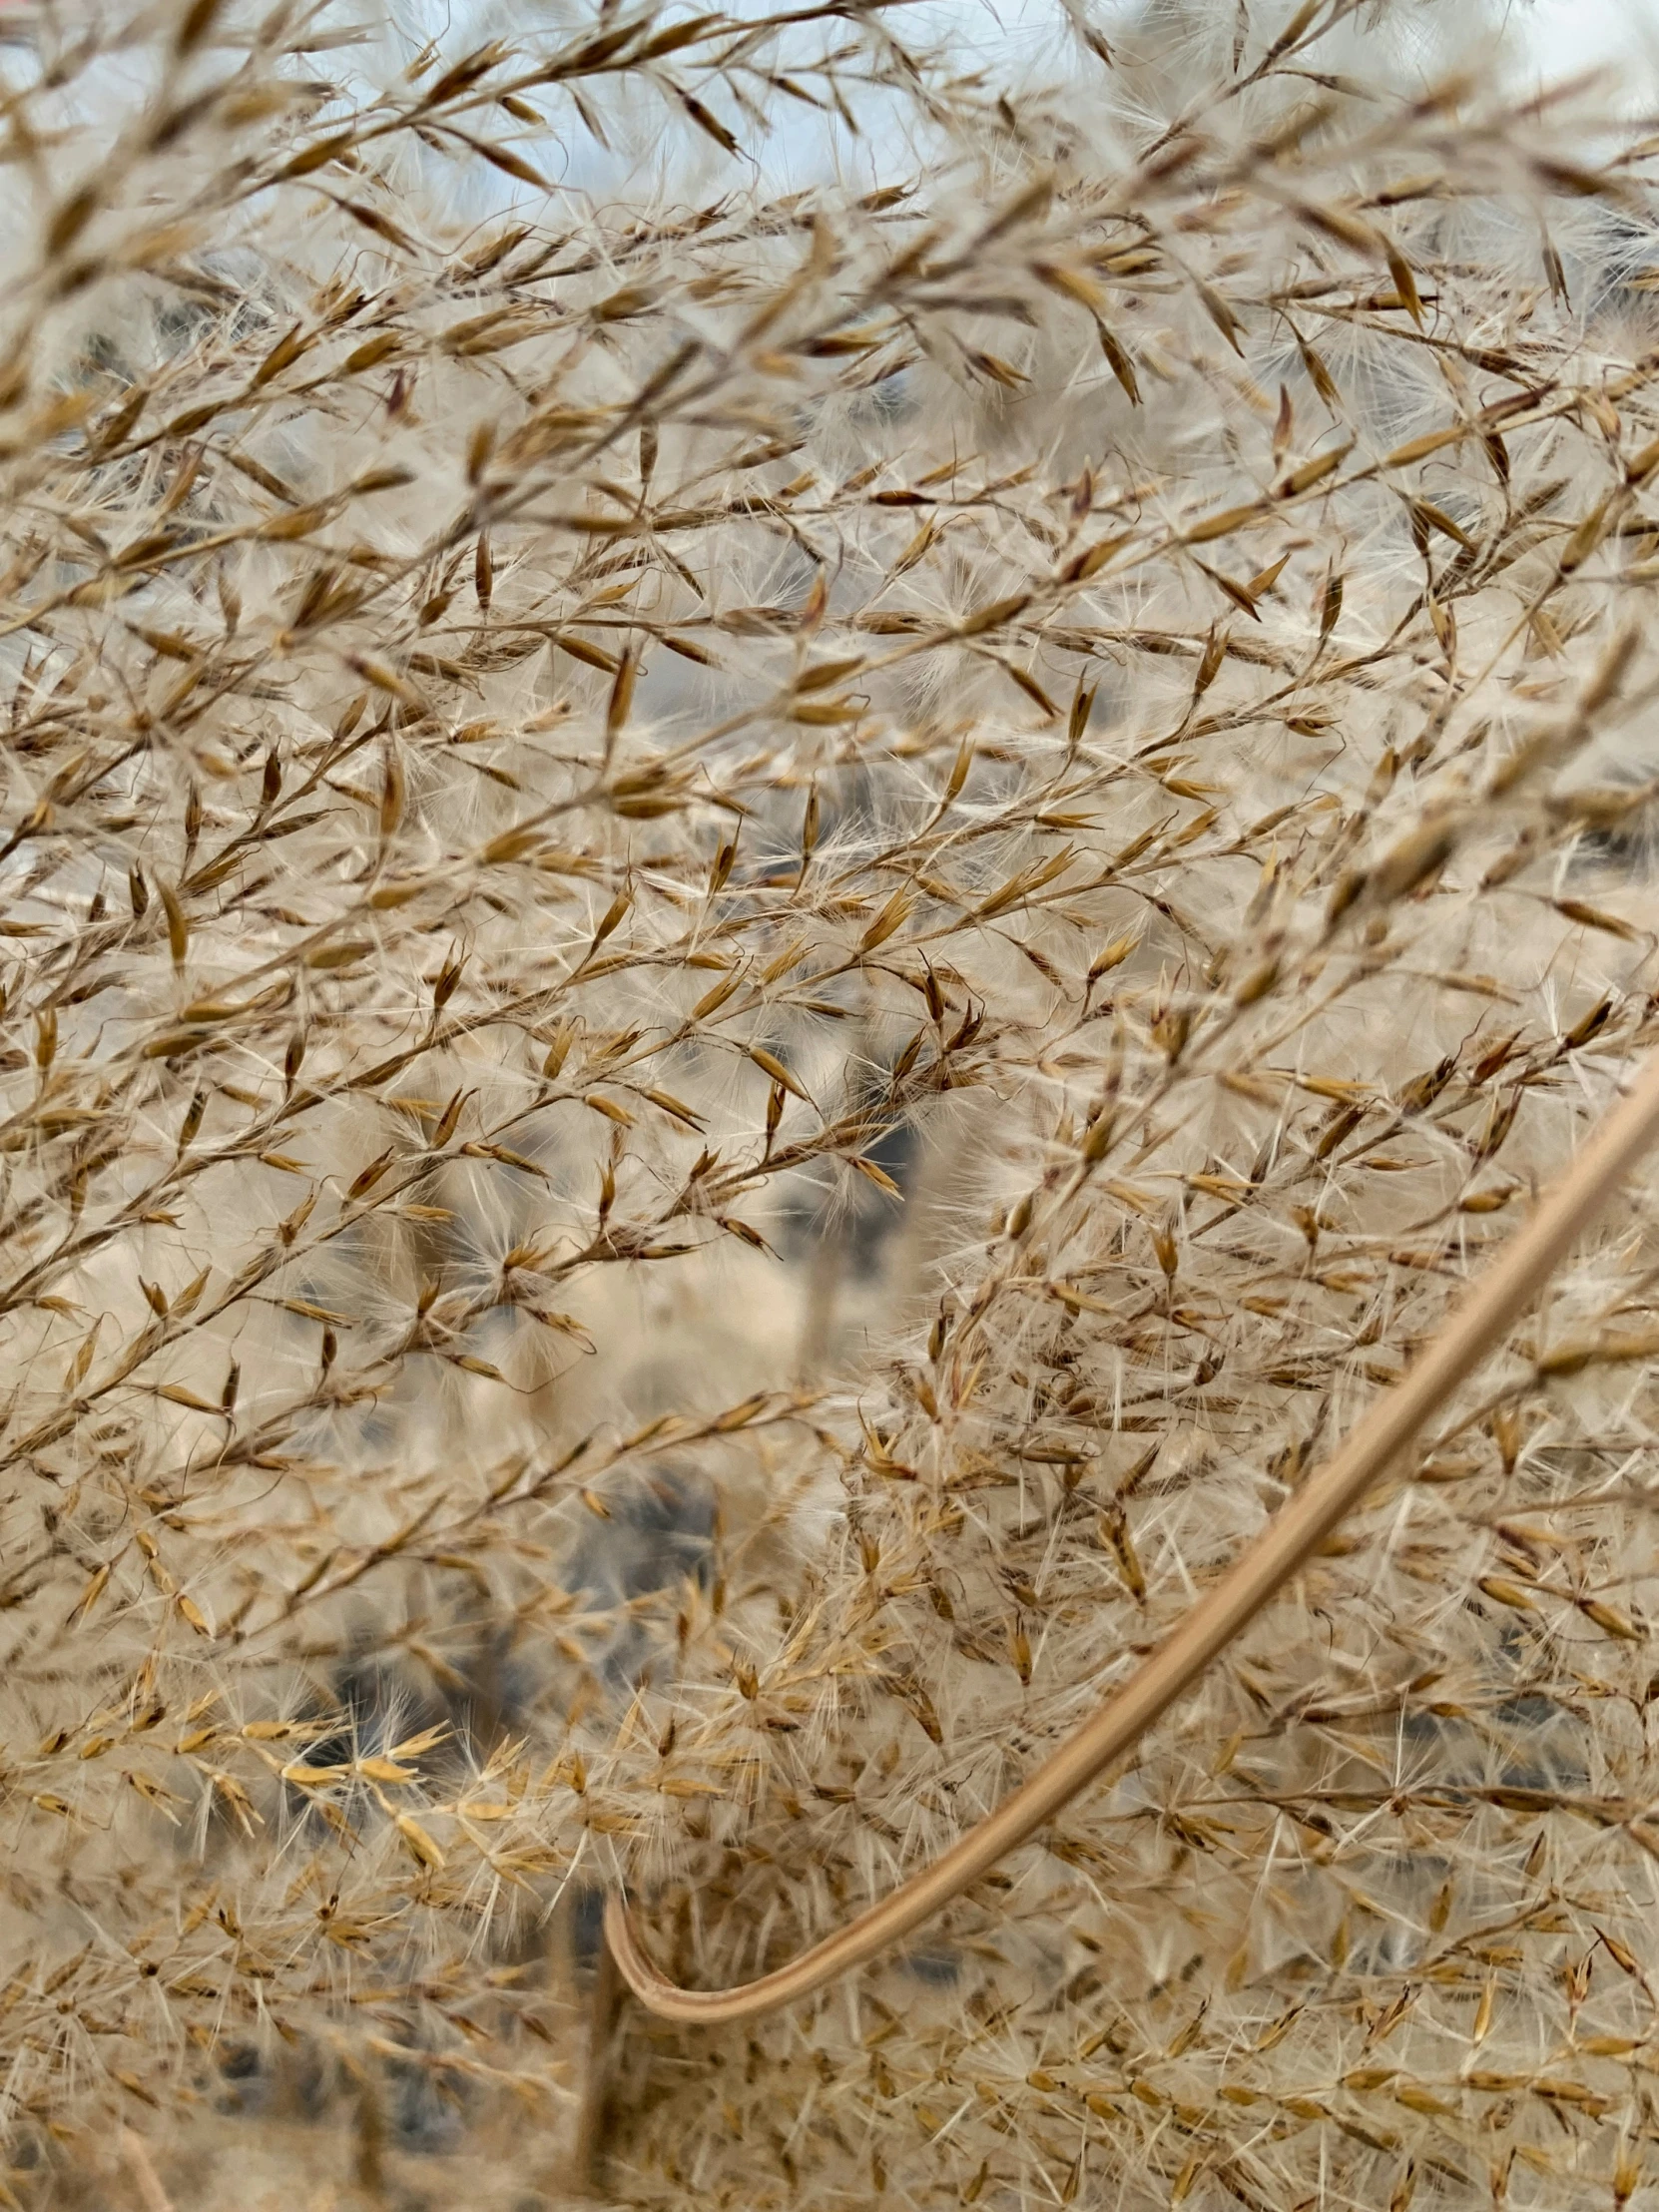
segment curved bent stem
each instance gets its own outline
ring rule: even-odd
[[[1012,1795],[933,1863],[887,1898],[783,1967],[729,1990],[685,1990],[661,1974],[645,1954],[621,1898],[607,1900],[605,1935],[623,1979],[650,2010],[667,2018],[712,2023],[749,2018],[802,1998],[898,1942],[1023,1844],[1126,1753],[1300,1569],[1529,1305],[1576,1239],[1659,1133],[1659,1053],[1655,1053],[1623,1100],[1604,1116],[1565,1175],[1453,1314],[1433,1344],[1368,1413],[1332,1458],[1293,1495],[1159,1650]]]

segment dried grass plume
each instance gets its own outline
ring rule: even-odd
[[[689,2026],[589,1997],[598,1899],[617,1894],[676,1982],[713,1991],[797,1958],[958,1844],[1205,1605],[1414,1362],[1452,1382],[1447,1315],[1555,1218],[1537,1205],[1656,1045],[1652,589],[1659,572],[1658,137],[1527,83],[1482,12],[1452,4],[1063,6],[1010,27],[870,0],[736,17],[620,3],[475,20],[426,46],[372,8],[14,6],[1,16],[0,460],[0,1780],[6,1819],[0,1992],[7,2191],[69,2192],[116,2155],[127,2194],[190,2206],[192,2133],[252,2081],[357,2114],[351,2188],[383,2194],[406,2144],[503,2140],[510,2183],[558,2195],[582,2155],[617,2202],[672,2206],[1637,2206],[1655,2173],[1655,1463],[1659,1187],[1649,1171],[1526,1282],[1417,1440],[1245,1611],[1200,1684],[907,1940],[762,2020]]]

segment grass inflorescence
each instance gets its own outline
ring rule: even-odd
[[[183,2114],[268,2094],[358,2116],[353,2188],[383,2194],[402,2142],[583,2140],[592,2183],[637,2204],[1614,2205],[1650,2187],[1654,2056],[1655,1187],[1639,1177],[1317,1553],[1247,1607],[1198,1690],[902,1946],[763,2021],[689,2028],[587,2000],[601,1892],[625,1893],[656,1959],[689,1986],[735,1985],[806,1951],[967,1835],[1167,1638],[1428,1346],[1658,1040],[1648,592],[1659,577],[1658,142],[1525,86],[1462,6],[1070,7],[1004,41],[875,0],[734,17],[613,4],[416,45],[374,10],[195,4],[8,14],[0,341],[0,1780],[7,1812],[0,2045],[12,2189],[43,2185],[131,2130],[124,2187],[166,2192]]]

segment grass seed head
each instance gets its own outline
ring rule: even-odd
[[[359,2107],[359,2169],[382,2172],[377,2080],[419,2081],[483,2128],[505,2098],[584,2138],[626,2202],[757,2206],[938,2191],[975,2203],[1640,2202],[1652,2010],[1652,1179],[1638,1181],[1403,1462],[1127,1762],[894,1956],[742,2035],[622,2014],[600,2124],[568,2078],[588,1888],[625,1883],[665,1966],[712,1987],[792,1957],[971,1829],[1187,1609],[1425,1345],[1656,1038],[1644,593],[1659,571],[1648,148],[1454,50],[1461,10],[1165,7],[978,64],[906,11],[598,15],[422,53],[205,0],[180,14],[30,15],[0,52],[12,132],[0,378],[2,1772],[9,1819],[0,2119],[36,2155],[117,2113],[163,2129],[238,2048],[302,2048]],[[861,120],[880,175],[816,158]],[[579,1965],[547,1978],[543,1921],[554,1900]]]

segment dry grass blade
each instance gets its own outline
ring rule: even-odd
[[[1659,1053],[1582,1147],[1578,1158],[1396,1386],[1380,1399],[1328,1463],[1313,1473],[1155,1655],[1005,1802],[924,1872],[794,1961],[744,1986],[705,1991],[680,1988],[651,1964],[620,1897],[607,1900],[604,1933],[620,1971],[639,2000],[661,2017],[711,2024],[752,2018],[804,1997],[902,1940],[1049,1822],[1124,1755],[1291,1580],[1510,1329],[1659,1134]]]

